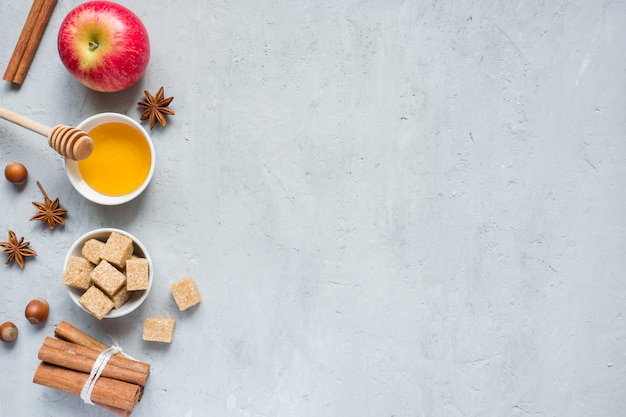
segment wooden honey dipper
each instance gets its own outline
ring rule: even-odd
[[[93,149],[93,141],[87,133],[75,127],[62,125],[57,125],[51,128],[38,122],[4,108],[0,107],[0,118],[7,120],[48,138],[48,144],[62,156],[72,160],[82,160],[87,158],[91,153]]]

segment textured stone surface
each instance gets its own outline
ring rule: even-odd
[[[23,269],[0,265],[0,321],[13,320],[21,329],[16,345],[0,347],[2,415],[109,416],[74,397],[32,384],[38,348],[60,319],[73,323],[105,341],[116,340],[131,355],[154,365],[148,388],[133,416],[378,416],[623,416],[626,405],[625,267],[626,189],[626,10],[619,1],[318,1],[225,1],[148,2],[124,1],[142,18],[151,35],[153,53],[148,71],[139,84],[124,92],[106,95],[89,91],[70,78],[56,55],[56,32],[63,17],[77,2],[59,1],[23,87],[17,89],[2,81],[0,104],[46,124],[76,124],[94,113],[113,110],[138,119],[136,104],[145,89],[155,92],[163,84],[176,112],[166,128],[152,131],[158,161],[153,181],[141,198],[120,207],[101,207],[88,202],[72,189],[59,159],[40,136],[0,120],[1,165],[16,159],[30,168],[30,179],[22,189],[0,183],[0,238],[11,228],[40,254]],[[126,318],[98,322],[73,305],[61,283],[64,254],[77,236],[97,227],[118,227],[140,237],[155,260],[155,282],[146,304]],[[2,0],[0,4],[0,65],[4,71],[30,4]],[[69,210],[65,227],[52,230],[28,220],[41,197],[36,179]],[[175,340],[168,347],[141,341],[143,319],[166,315],[177,320]],[[202,295],[202,304],[179,313],[167,286],[192,274]],[[48,298],[52,310],[44,327],[33,327],[23,317],[24,306],[34,297]]]

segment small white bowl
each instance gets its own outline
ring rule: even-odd
[[[84,197],[93,202],[103,205],[118,205],[130,201],[142,193],[148,185],[152,178],[155,164],[155,150],[151,138],[145,129],[137,122],[126,115],[115,113],[101,113],[89,117],[78,125],[76,127],[88,133],[96,127],[104,123],[117,122],[132,126],[140,132],[145,139],[149,146],[151,155],[151,163],[148,175],[140,187],[127,194],[119,196],[114,196],[103,194],[95,190],[87,184],[81,175],[77,161],[65,159],[66,171],[69,179],[74,188]]]
[[[128,236],[133,240],[134,250],[134,255],[144,257],[148,262],[148,268],[149,280],[148,289],[141,291],[133,291],[132,295],[125,304],[118,309],[111,310],[104,318],[116,318],[124,316],[136,310],[146,299],[150,291],[153,281],[153,265],[151,257],[143,244],[135,237],[129,233],[115,228],[101,228],[86,233],[77,239],[70,248],[66,256],[63,271],[67,268],[68,262],[71,256],[81,256],[81,250],[85,242],[91,239],[96,239],[105,242],[112,232],[116,232]],[[92,314],[80,304],[79,299],[84,292],[83,290],[67,286],[71,298],[77,306],[87,313]]]

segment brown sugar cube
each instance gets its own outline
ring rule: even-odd
[[[144,341],[148,341],[163,342],[168,343],[173,340],[175,327],[175,319],[172,318],[156,317],[145,318],[142,337]]]
[[[96,239],[90,239],[85,242],[81,250],[81,253],[83,257],[92,263],[97,265],[100,262],[102,250],[104,249],[105,243]]]
[[[114,303],[108,296],[95,286],[91,286],[79,299],[79,303],[99,320],[103,318],[113,309]]]
[[[102,260],[93,270],[91,273],[91,281],[109,296],[113,296],[125,283],[126,279],[125,275],[118,270],[106,260]]]
[[[132,258],[126,261],[126,279],[127,277],[126,286],[128,291],[147,290],[149,284],[148,263],[147,259],[143,258],[132,257]]]
[[[134,249],[132,239],[117,232],[112,232],[108,238],[102,250],[101,255],[102,259],[105,260],[121,269],[123,269],[127,260],[132,256]]]
[[[84,258],[75,256],[71,256],[68,260],[68,263],[63,276],[62,283],[71,287],[87,290],[91,285],[91,279],[90,275],[94,268],[94,265]]]
[[[111,298],[114,304],[114,309],[118,309],[126,303],[130,297],[129,293],[126,287],[127,286],[122,286]]]
[[[171,292],[181,312],[201,302],[201,297],[195,282],[191,276],[188,276],[170,285]]]

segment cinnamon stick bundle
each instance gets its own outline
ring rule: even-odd
[[[26,49],[26,46],[35,26],[39,14],[43,5],[43,0],[34,0],[17,42],[14,50],[4,74],[3,79],[11,82],[15,76],[17,69]]]
[[[4,74],[3,79],[20,85],[23,82],[32,62],[36,51],[41,41],[45,29],[48,23],[57,2],[57,0],[34,0],[30,10]]]
[[[101,352],[107,349],[106,345],[66,322],[62,321],[56,327],[54,333],[58,339],[46,337],[39,351],[38,358],[42,361],[36,370],[32,382],[76,395],[80,397],[83,387],[88,379],[94,365]],[[117,354],[110,357],[100,376],[93,386],[93,390],[90,399],[94,404],[123,417],[129,417],[135,406],[140,400],[143,394],[143,390],[150,372],[150,365],[127,357],[122,354]]]

